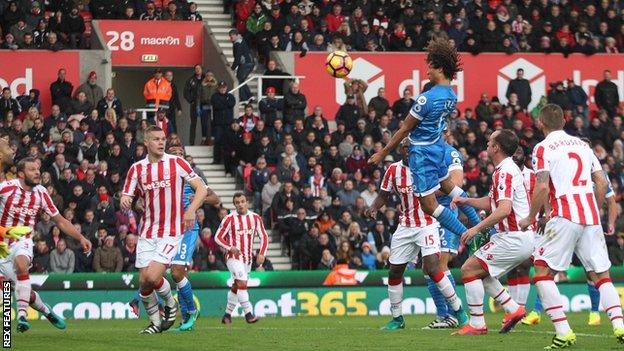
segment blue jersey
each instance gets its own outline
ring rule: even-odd
[[[463,157],[460,152],[456,150],[453,146],[445,143],[445,147],[444,158],[443,162],[448,168],[449,173],[454,170],[458,169],[463,170]],[[449,207],[452,199],[447,195],[441,195],[436,197],[439,204],[445,207]]]
[[[413,145],[431,145],[440,139],[446,126],[446,119],[448,115],[456,109],[457,97],[451,86],[445,85],[436,85],[429,90],[419,95],[410,111],[410,115],[421,122],[410,132],[409,137]]]
[[[190,205],[195,194],[194,190],[192,188],[189,183],[184,184],[183,195],[183,208],[186,210]],[[195,224],[191,230],[199,231],[199,225],[196,220]]]

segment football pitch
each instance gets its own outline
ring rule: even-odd
[[[453,337],[450,330],[421,330],[431,320],[433,316],[406,316],[406,329],[397,331],[380,331],[379,327],[388,321],[389,317],[300,317],[282,318],[270,317],[262,318],[257,324],[247,325],[242,318],[235,318],[232,326],[222,326],[218,318],[199,318],[195,331],[183,333],[168,332],[158,335],[138,335],[139,330],[147,325],[147,319],[135,320],[78,321],[69,319],[66,331],[55,330],[47,321],[35,321],[27,334],[12,333],[12,348],[18,350],[61,350],[65,351],[92,350],[225,350],[330,350],[334,351],[351,350],[365,351],[371,350],[538,350],[549,344],[553,333],[552,325],[544,314],[538,326],[519,325],[510,334],[502,335],[498,333],[502,314],[486,314],[490,333],[484,336]],[[606,315],[602,314],[602,326],[590,327],[586,325],[587,313],[569,313],[568,317],[578,337],[577,344],[571,349],[582,350],[608,350],[621,349],[622,345],[618,344],[612,334],[611,327]]]

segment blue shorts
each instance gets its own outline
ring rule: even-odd
[[[412,173],[414,193],[418,196],[426,196],[433,193],[440,188],[440,182],[448,177],[448,168],[445,162],[445,142],[442,138],[435,143],[430,145],[411,145],[409,151],[409,165]]]
[[[178,251],[171,263],[173,265],[190,265],[192,261],[193,256],[199,235],[199,229],[200,228],[196,227],[184,233],[183,238],[178,248]]]

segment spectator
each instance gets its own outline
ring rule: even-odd
[[[177,133],[177,125],[176,118],[180,116],[182,112],[182,107],[180,102],[179,93],[176,85],[174,81],[173,71],[167,70],[164,75],[165,80],[169,82],[171,87],[171,97],[169,105],[169,109],[167,111],[167,118],[169,121],[169,132]],[[165,131],[168,129],[164,129]]]
[[[331,270],[335,267],[336,263],[336,259],[334,257],[328,249],[323,249],[321,259],[317,266],[316,270]]]
[[[123,260],[123,272],[132,272],[136,271],[135,263],[136,259],[137,237],[133,234],[128,234],[125,239],[124,244],[121,249],[122,256]]]
[[[222,154],[223,152],[223,163],[225,167],[226,177],[232,176],[236,172],[236,168],[238,164],[236,157],[236,151],[239,146],[243,141],[243,134],[240,125],[237,121],[233,120],[230,125],[230,127],[225,133],[223,139]]]
[[[352,153],[346,160],[346,169],[349,174],[352,174],[359,170],[364,173],[367,167],[367,161],[360,146],[356,145],[353,149]]]
[[[161,107],[168,110],[172,96],[172,89],[171,84],[168,80],[163,78],[163,73],[161,69],[157,68],[154,73],[154,76],[145,83],[143,91],[143,95],[146,101],[146,108],[153,108],[157,109]]]
[[[548,95],[548,102],[558,105],[564,110],[567,110],[571,109],[572,105],[566,92],[562,82],[560,81],[555,83],[553,88]]]
[[[68,109],[71,99],[73,88],[72,84],[66,80],[66,71],[64,68],[58,69],[57,80],[51,84],[50,88],[52,100],[52,103],[59,106],[60,111],[65,111]]]
[[[0,100],[0,117],[5,119],[8,112],[12,112],[15,117],[21,112],[21,107],[17,100],[11,96],[11,91],[9,87],[2,88],[2,96]]]
[[[189,8],[188,13],[185,18],[188,21],[199,21],[199,22],[203,21],[203,17],[201,15],[197,10],[197,5],[194,1],[189,3]]]
[[[392,110],[399,120],[403,120],[407,115],[415,102],[412,98],[412,91],[408,88],[403,90],[403,97],[394,102],[392,106]]]
[[[153,1],[148,1],[146,7],[146,11],[139,16],[140,21],[141,20],[148,21],[153,21],[160,20],[161,18],[160,14],[156,11],[156,7]]]
[[[167,10],[162,13],[162,20],[177,21],[181,20],[183,19],[182,15],[178,10],[177,6],[175,2],[171,1],[167,6]]]
[[[261,194],[262,204],[262,209],[264,214],[266,215],[271,206],[273,199],[280,189],[282,185],[279,181],[277,173],[271,173],[269,177],[269,181],[263,186]]]
[[[254,130],[256,124],[260,118],[254,114],[254,109],[252,104],[245,105],[244,114],[238,118],[238,121],[241,126],[243,133],[251,133],[252,130]]]
[[[207,256],[207,260],[205,268],[206,271],[227,271],[227,267],[224,265],[222,261],[218,259],[215,253],[215,251],[209,250]]]
[[[213,72],[207,71],[201,83],[200,87],[199,110],[201,119],[202,133],[202,144],[214,145],[214,140],[212,137],[212,128],[213,112],[211,98],[217,91],[217,82]],[[197,122],[190,121],[192,124]]]
[[[351,207],[355,205],[356,200],[360,195],[358,191],[353,188],[353,180],[346,180],[344,183],[344,189],[337,192],[337,196],[340,198],[342,206]]]
[[[32,265],[29,271],[32,273],[48,273],[50,270],[50,254],[48,246],[44,240],[36,240],[35,243],[35,250],[34,255],[32,261]]]
[[[328,30],[331,32],[335,32],[339,29],[340,25],[344,22],[346,18],[342,13],[342,6],[337,3],[333,5],[332,12],[326,15],[325,20],[327,24]]]
[[[120,249],[114,245],[114,236],[107,236],[104,240],[104,245],[96,249],[95,255],[93,261],[93,268],[95,272],[121,272],[123,267],[124,261]]]
[[[85,48],[84,38],[85,26],[84,20],[80,14],[78,8],[75,6],[73,6],[64,21],[62,22],[60,27],[61,31],[60,33],[63,38],[63,41],[69,43],[69,47],[72,49]],[[91,102],[94,104],[100,99],[97,99]],[[100,97],[102,94],[100,90]]]
[[[599,109],[603,109],[607,111],[610,117],[613,117],[615,114],[620,102],[617,85],[611,81],[611,71],[606,69],[603,73],[603,80],[596,85],[595,94],[594,98]]]
[[[362,245],[362,251],[361,255],[362,265],[365,269],[370,270],[375,270],[377,262],[376,259],[376,255],[372,252],[371,247],[371,246],[368,242],[364,242]]]
[[[305,235],[304,235],[299,239],[297,244],[300,264],[298,269],[305,270],[311,270],[315,268],[320,260],[320,257],[316,257],[319,250],[319,244],[318,240],[319,236],[319,230],[316,226],[311,226]],[[305,217],[305,210],[301,207],[297,212],[297,219],[300,220],[302,213]]]
[[[81,91],[76,94],[76,97],[72,101],[69,109],[67,114],[74,115],[79,114],[85,116],[89,114],[92,109],[92,103],[88,101],[86,93]]]
[[[292,83],[290,88],[288,92],[284,95],[284,109],[283,107],[284,120],[286,124],[292,127],[294,124],[295,120],[299,119],[303,120],[305,117],[305,110],[307,106],[307,101],[305,95],[299,91],[299,83]]]
[[[50,263],[50,272],[55,273],[72,273],[74,270],[75,260],[74,253],[70,250],[67,249],[67,245],[64,239],[60,239],[57,243],[55,249],[51,252],[49,257]]]
[[[336,121],[340,121],[344,122],[346,130],[351,131],[355,129],[357,121],[363,116],[363,112],[360,108],[356,103],[355,95],[351,94],[347,95],[345,103],[341,106],[337,112],[336,117]]]
[[[234,29],[229,32],[230,41],[233,43],[233,49],[234,61],[232,64],[231,69],[236,71],[236,76],[239,84],[243,84],[255,67],[255,60],[251,51],[247,44],[239,34],[238,30]],[[248,84],[242,85],[239,90],[239,96],[241,101],[253,102],[253,97]]]
[[[588,97],[583,88],[579,86],[577,86],[573,80],[569,79],[567,82],[567,94],[570,101],[574,110],[578,113],[582,114],[586,119],[588,115]]]
[[[201,65],[194,65],[194,74],[187,79],[184,89],[183,94],[184,99],[190,104],[190,119],[191,117],[190,135],[189,139],[191,145],[194,145],[195,139],[197,120],[201,115],[202,103],[201,105],[202,95],[201,93],[203,88],[202,83],[204,79],[203,69]],[[205,136],[202,129],[202,137],[203,135],[202,145],[205,141]],[[202,127],[204,122],[202,120]],[[209,106],[209,99],[208,104]]]
[[[97,105],[96,107],[99,115],[104,116],[106,111],[110,108],[114,110],[117,115],[121,116],[123,113],[122,103],[119,98],[115,94],[114,89],[110,88],[106,90],[106,95],[97,100]],[[82,88],[79,87],[77,91],[78,91]],[[81,87],[85,85],[84,83]]]
[[[520,68],[517,71],[517,75],[515,79],[510,80],[507,88],[506,96],[509,100],[511,94],[517,94],[519,104],[523,110],[526,110],[531,101],[532,94],[530,84],[528,80],[524,78],[524,69]]]
[[[259,103],[259,107],[260,115],[261,119],[265,121],[268,125],[272,126],[275,120],[279,118],[280,119],[282,118],[283,102],[275,97],[276,93],[276,88],[272,86],[268,86],[265,91],[266,96]]]
[[[233,116],[233,109],[236,103],[235,98],[232,94],[227,91],[228,87],[224,81],[221,81],[217,86],[217,92],[213,94],[210,101],[213,109],[213,125],[212,136],[216,146],[214,149],[214,163],[221,163],[223,158],[224,140],[227,127],[234,121]]]

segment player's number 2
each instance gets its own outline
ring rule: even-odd
[[[569,158],[577,163],[577,169],[574,177],[572,182],[573,186],[584,186],[587,184],[587,180],[581,180],[580,178],[582,174],[583,167],[581,158],[577,153],[571,152],[567,154]]]

